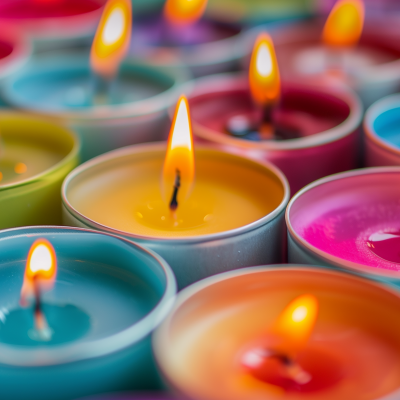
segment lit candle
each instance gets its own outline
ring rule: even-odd
[[[326,22],[324,28],[316,23],[303,23],[286,28],[278,29],[274,32],[278,60],[282,68],[282,76],[308,77],[312,80],[334,84],[341,82],[351,85],[360,95],[365,105],[369,105],[384,95],[395,92],[400,84],[399,62],[400,52],[397,37],[397,32],[383,20],[367,20],[364,26],[364,8],[362,0],[338,0]]]
[[[153,345],[160,368],[171,387],[185,398],[206,400],[307,399],[342,400],[397,398],[400,390],[400,355],[399,324],[393,323],[400,310],[400,299],[397,292],[368,280],[351,275],[317,268],[278,265],[265,267],[254,267],[209,278],[187,288],[179,294],[174,309],[155,334]]]
[[[26,225],[51,224],[61,224],[61,205],[60,190],[62,182],[67,174],[78,165],[79,142],[74,133],[59,125],[18,113],[2,113],[0,120],[0,229]]]
[[[400,176],[400,167],[387,167],[356,170],[324,178],[309,185],[296,194],[289,204],[286,213],[286,218],[289,234],[289,261],[348,269],[381,280],[398,283],[400,276],[400,259],[398,250],[400,226],[398,217],[400,193],[398,183]]]
[[[101,156],[74,171],[65,182],[63,190],[65,212],[64,223],[73,225],[88,226],[108,230],[142,243],[155,250],[169,262],[174,270],[180,287],[227,268],[247,266],[265,259],[282,259],[281,226],[280,218],[288,197],[288,189],[286,181],[282,174],[269,164],[263,164],[211,148],[200,147],[194,151],[187,100],[183,97],[178,101],[167,147],[167,155],[163,144],[135,146]],[[261,243],[270,243],[267,252]],[[186,261],[190,253],[191,266]]]
[[[266,159],[278,166],[288,178],[293,194],[305,185],[323,176],[357,167],[358,130],[362,117],[362,108],[356,95],[345,88],[307,83],[281,82],[277,61],[272,40],[268,34],[262,32],[255,42],[250,64],[248,79],[235,75],[218,75],[197,80],[194,89],[189,98],[193,113],[194,134],[202,140],[221,145],[226,149],[258,159]]]
[[[129,45],[131,26],[131,6],[129,0],[109,0],[106,5],[92,47],[90,58],[90,67],[86,57],[70,56],[40,58],[7,81],[4,96],[6,101],[17,107],[27,109],[48,117],[56,117],[78,132],[82,142],[81,159],[85,160],[113,149],[130,144],[160,140],[167,135],[162,128],[167,120],[167,108],[178,98],[177,88],[180,82],[186,80],[185,71],[164,71],[160,68],[154,67],[139,63],[121,63]]]
[[[2,231],[0,235],[0,277],[6,288],[1,291],[0,332],[0,380],[0,398],[13,400],[34,399],[52,400],[56,399],[65,400],[96,393],[124,390],[159,390],[160,383],[151,354],[150,334],[168,312],[175,293],[176,286],[172,271],[160,257],[124,239],[98,232],[61,227],[29,227]]]

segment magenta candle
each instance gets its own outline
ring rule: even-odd
[[[400,218],[400,167],[381,167],[356,170],[324,178],[309,185],[294,196],[287,208],[286,219],[289,235],[289,262],[331,266],[347,269],[371,276],[381,280],[400,280]]]
[[[273,122],[283,126],[295,136],[286,140],[267,140],[253,141],[232,136],[227,131],[227,123],[234,116],[244,116],[250,118],[257,113],[250,94],[246,77],[242,75],[231,75],[227,74],[204,78],[197,80],[195,88],[189,99],[192,117],[194,134],[198,140],[214,143],[237,153],[259,159],[271,161],[283,171],[289,181],[292,193],[313,181],[324,176],[357,167],[358,130],[362,116],[362,108],[356,95],[345,87],[334,88],[330,86],[318,87],[314,85],[283,82],[281,100],[272,115]]]

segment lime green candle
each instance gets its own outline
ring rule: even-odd
[[[0,229],[28,225],[61,224],[61,203],[60,190],[63,179],[78,163],[79,142],[74,133],[60,125],[20,113],[7,112],[0,115]]]

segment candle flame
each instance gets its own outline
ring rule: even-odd
[[[265,107],[273,105],[278,100],[280,93],[280,75],[273,43],[271,37],[266,33],[261,33],[256,40],[251,57],[249,72],[249,82],[251,94],[254,101],[261,106]]]
[[[34,290],[34,285],[36,284],[40,285],[40,289],[49,290],[53,287],[57,270],[57,264],[55,251],[51,243],[44,239],[38,239],[33,244],[30,249],[27,260],[25,271],[23,284],[21,292],[21,303],[25,305],[27,297],[33,296]]]
[[[323,30],[322,39],[325,44],[332,46],[351,46],[357,43],[361,35],[364,22],[364,5],[362,0],[339,0],[333,8],[326,22]]]
[[[318,312],[318,302],[315,296],[307,294],[298,297],[288,304],[275,323],[272,332],[281,339],[281,344],[279,345],[279,349],[282,353],[291,355],[302,349],[308,340],[313,330]]]
[[[189,107],[186,97],[182,95],[178,101],[175,111],[168,140],[166,156],[164,161],[163,174],[163,191],[166,198],[170,200],[176,180],[177,174],[179,174],[180,180],[179,199],[185,199],[188,195],[194,181],[195,169],[193,139]]]
[[[178,25],[188,25],[192,24],[202,17],[207,5],[207,0],[167,0],[164,7],[164,15],[167,21],[173,24]]]
[[[106,4],[94,38],[91,50],[90,60],[92,69],[99,75],[107,79],[112,78],[117,72],[120,64],[128,51],[131,35],[132,17],[131,0],[109,0]]]

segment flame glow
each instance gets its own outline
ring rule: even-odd
[[[176,176],[176,171],[179,170],[181,178],[181,187],[179,193],[180,199],[185,199],[189,193],[194,181],[195,171],[193,140],[192,130],[188,102],[185,96],[181,96],[177,104],[168,140],[167,150],[163,170],[163,185],[165,198],[169,200]]]
[[[202,17],[207,5],[207,0],[167,0],[164,7],[164,15],[167,20],[171,23],[177,25],[188,25],[192,24]]]
[[[278,100],[280,93],[280,77],[278,65],[272,40],[270,36],[265,33],[261,33],[258,37],[255,43],[252,54],[249,71],[249,82],[251,94],[254,101],[261,106],[266,106],[273,105]]]
[[[109,0],[106,4],[100,21],[96,33],[92,46],[90,59],[92,69],[99,75],[108,79],[114,76],[117,72],[120,64],[128,51],[131,35],[132,17],[131,0]]]
[[[339,0],[333,8],[325,24],[322,36],[322,39],[325,44],[332,46],[351,46],[357,43],[361,35],[364,22],[364,5],[362,0]]]

